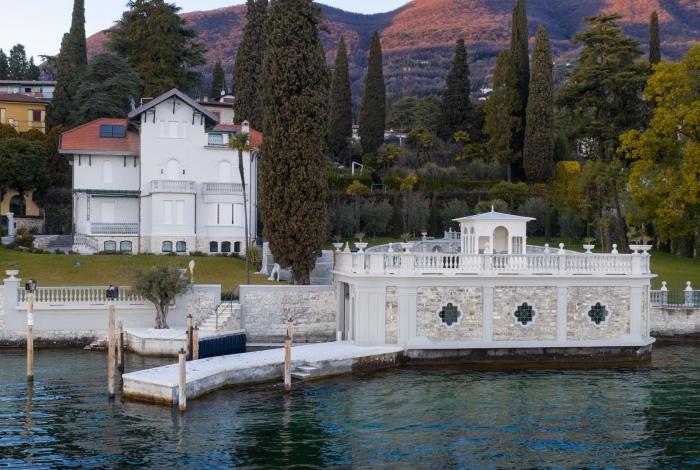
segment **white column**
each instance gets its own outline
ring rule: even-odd
[[[567,315],[568,303],[567,301],[568,291],[567,287],[557,287],[557,341],[566,341],[567,337]]]
[[[642,304],[643,289],[640,287],[630,287],[630,335],[634,338],[641,338],[641,326]]]
[[[6,312],[14,311],[19,302],[18,293],[21,281],[17,276],[20,271],[12,270],[5,271],[9,278],[4,279],[4,307]]]
[[[493,318],[494,296],[494,286],[485,286],[483,289],[483,303],[482,301],[483,309],[483,340],[486,342],[493,342]]]

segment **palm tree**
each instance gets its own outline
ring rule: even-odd
[[[246,284],[250,285],[249,251],[249,224],[247,202],[247,196],[243,160],[243,153],[246,152],[252,153],[253,148],[250,144],[249,135],[248,133],[238,133],[240,134],[231,135],[229,142],[229,147],[234,150],[238,150],[239,170],[243,191],[244,209],[245,253]]]

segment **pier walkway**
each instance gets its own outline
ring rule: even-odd
[[[224,387],[265,381],[282,380],[284,365],[284,348],[267,350],[210,358],[188,362],[186,369],[187,396],[188,400],[195,398]],[[359,369],[374,369],[393,366],[400,362],[404,349],[400,347],[388,346],[358,346],[348,342],[332,342],[316,344],[298,345],[292,348],[292,368],[310,365],[316,370],[315,376],[328,376],[346,373]],[[171,365],[123,374],[123,396],[127,398],[166,404],[177,404],[179,391],[178,380],[178,364]]]

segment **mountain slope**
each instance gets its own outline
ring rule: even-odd
[[[366,51],[373,31],[380,31],[385,55],[387,85],[390,98],[407,94],[427,94],[441,90],[456,39],[463,37],[467,44],[472,64],[472,75],[484,78],[490,70],[499,50],[508,47],[512,0],[415,0],[394,11],[375,15],[364,15],[347,12],[321,4],[327,31],[321,34],[329,63],[333,62],[338,39],[342,33],[348,44],[351,76],[355,96],[359,95],[366,62]],[[536,26],[543,23],[550,34],[556,60],[565,62],[576,55],[570,39],[583,25],[583,18],[601,13],[621,13],[625,31],[637,39],[646,48],[649,15],[655,10],[659,12],[663,54],[670,59],[678,59],[693,42],[700,42],[700,2],[696,0],[528,0],[529,26],[533,43]],[[243,5],[183,14],[189,25],[200,33],[200,39],[208,48],[206,73],[218,59],[230,72],[241,37],[245,16]],[[99,33],[88,38],[88,47],[92,53],[103,50],[106,34]]]

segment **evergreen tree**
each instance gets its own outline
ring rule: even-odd
[[[243,38],[238,48],[233,71],[233,85],[235,89],[236,100],[234,105],[237,120],[247,120],[254,129],[262,129],[262,112],[260,92],[260,77],[266,42],[265,37],[268,0],[247,0],[246,22]]]
[[[513,130],[519,125],[520,120],[515,114],[519,100],[514,86],[515,76],[511,63],[511,55],[509,51],[502,51],[497,60],[493,78],[493,91],[487,100],[485,106],[485,118],[484,131],[489,137],[487,148],[491,157],[505,165],[507,170],[507,178],[510,182],[512,178],[512,165],[515,161],[517,156],[512,149]]]
[[[517,92],[518,102],[516,106],[515,113],[520,121],[514,132],[513,140],[511,144],[516,155],[521,159],[524,140],[524,130],[526,123],[526,114],[530,75],[528,47],[529,42],[528,25],[525,0],[516,0],[512,16],[512,26],[510,52],[511,56],[511,65],[515,78],[515,88]]]
[[[77,90],[87,65],[87,51],[85,31],[85,15],[84,0],[74,0],[71,26],[70,31],[63,36],[60,52],[56,60],[56,66],[57,72],[56,77],[57,83],[51,105],[49,106],[47,118],[48,126],[52,127],[59,124],[70,126],[70,113],[79,104],[74,101]]]
[[[140,80],[139,76],[123,58],[111,53],[105,53],[94,56],[78,89],[75,101],[77,106],[72,112],[70,121],[76,126],[102,117],[119,118],[125,117],[130,110],[132,102],[137,102],[139,98]]]
[[[35,64],[33,56],[31,56],[29,61],[26,74],[26,79],[29,80],[38,80],[40,77],[40,72],[39,67]]]
[[[362,147],[364,153],[373,153],[383,144],[386,118],[386,90],[383,73],[383,65],[381,44],[379,35],[376,31],[372,37],[371,41],[365,87],[360,108],[359,119],[359,131]]]
[[[261,87],[264,138],[260,163],[260,208],[264,226],[264,235],[277,262],[283,267],[292,268],[294,284],[308,284],[325,236],[327,184],[323,154],[325,136],[328,128],[329,76],[319,35],[320,9],[310,0],[275,0],[270,9],[267,23],[265,55],[262,68]]]
[[[352,95],[346,44],[342,35],[337,50],[334,74],[331,87],[330,106],[330,119],[328,139],[328,145],[331,151],[337,156],[349,157],[348,150],[349,142],[352,136]]]
[[[470,74],[464,40],[458,39],[452,64],[446,80],[446,86],[442,104],[440,128],[440,137],[444,140],[451,140],[455,132],[462,130],[471,130],[472,108],[470,97]]]
[[[649,53],[649,61],[651,65],[658,64],[661,60],[661,51],[659,29],[658,13],[655,11],[651,14],[650,23]]]
[[[218,100],[221,96],[223,91],[225,95],[227,92],[225,73],[221,63],[217,61],[214,67],[212,75],[212,82],[210,94],[210,98]]]
[[[537,31],[535,46],[532,59],[532,75],[530,83],[526,122],[525,143],[523,154],[523,159],[525,174],[530,183],[545,182],[551,178],[553,169],[553,148],[554,144],[553,131],[553,69],[549,37],[544,27],[540,25]]]
[[[0,48],[0,80],[5,80],[9,78],[9,69],[8,58],[4,51]]]
[[[178,15],[180,8],[164,0],[130,0],[127,5],[128,9],[117,23],[116,27],[109,31],[108,49],[124,58],[141,77],[143,85],[142,95],[153,97],[175,88],[188,92],[199,83],[202,75],[193,69],[205,63],[204,57],[205,47],[196,42],[197,34],[194,30],[186,28],[186,22]]]
[[[10,49],[10,54],[8,62],[9,66],[9,78],[15,80],[23,80],[26,78],[28,67],[28,63],[24,46],[21,44],[17,44]]]

